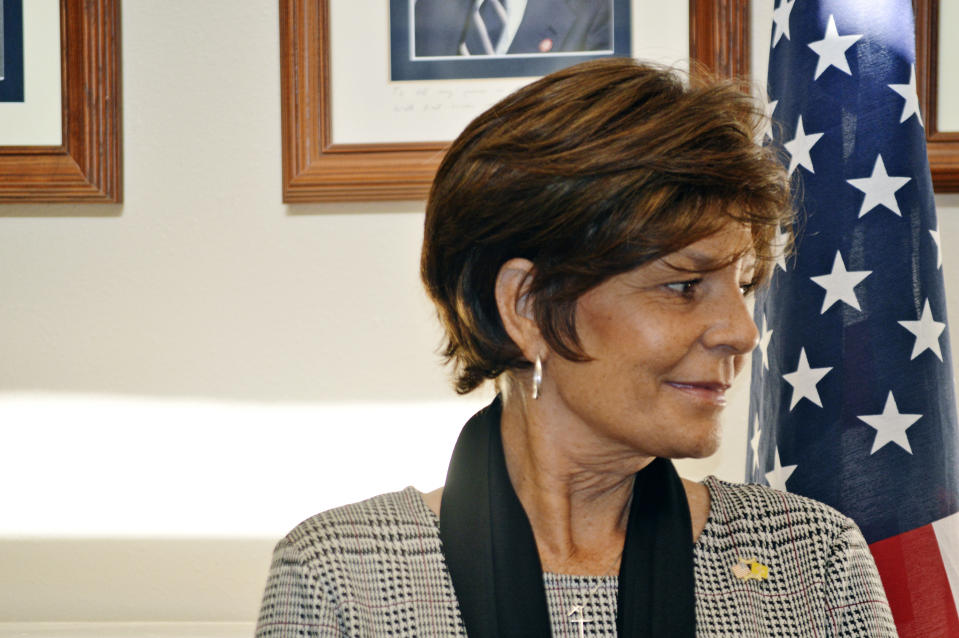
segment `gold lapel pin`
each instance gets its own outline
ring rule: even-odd
[[[737,563],[731,566],[731,570],[737,578],[744,581],[753,580],[764,580],[768,579],[769,573],[769,568],[759,562],[754,558],[739,558]]]

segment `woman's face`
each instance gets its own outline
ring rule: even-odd
[[[750,245],[749,229],[731,222],[725,229],[666,257],[610,279],[583,295],[577,305],[576,324],[583,348],[593,360],[573,363],[551,352],[546,361],[543,393],[571,426],[577,427],[602,448],[671,458],[708,456],[716,450],[719,440],[719,418],[726,401],[724,394],[759,338],[744,297],[752,278],[753,257],[744,249]]]

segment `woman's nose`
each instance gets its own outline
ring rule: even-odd
[[[704,342],[708,348],[726,348],[732,354],[740,355],[749,353],[757,346],[759,339],[758,329],[753,319],[747,300],[737,285],[734,291],[724,293],[713,306],[712,310],[714,314],[704,335]]]

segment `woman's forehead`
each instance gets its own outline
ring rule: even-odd
[[[752,261],[755,257],[752,231],[748,226],[737,222],[730,221],[718,231],[701,239],[687,245],[664,257],[664,261],[670,263],[681,261],[685,268],[687,263],[695,268],[707,268],[736,261],[742,258]]]

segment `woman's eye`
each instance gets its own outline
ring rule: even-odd
[[[701,279],[694,279],[690,280],[665,284],[665,287],[672,292],[684,295],[689,295],[693,293],[696,287],[701,281]]]
[[[747,297],[755,292],[762,285],[762,281],[758,279],[753,279],[742,284],[739,284],[739,289],[743,291],[743,296]]]

